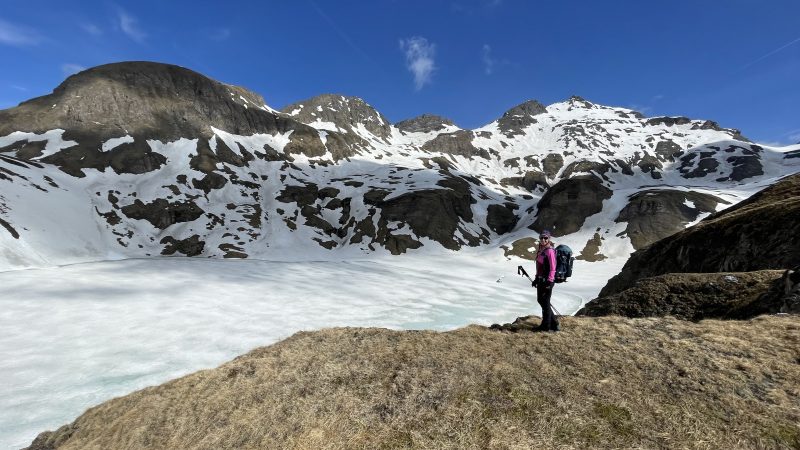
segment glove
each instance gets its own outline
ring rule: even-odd
[[[537,288],[538,286],[539,281],[538,279],[534,279],[532,282],[532,287]]]
[[[553,289],[555,283],[552,281],[546,281],[545,284],[545,288],[549,290]]]

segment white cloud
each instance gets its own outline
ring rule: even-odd
[[[43,40],[42,36],[34,30],[24,27],[18,26],[4,20],[0,19],[0,43],[15,46],[22,46],[35,45],[39,43]]]
[[[76,64],[68,63],[66,63],[61,65],[61,69],[64,74],[65,75],[69,76],[87,69],[86,68],[86,67]]]
[[[435,54],[435,44],[429,43],[426,38],[417,36],[404,40],[400,40],[400,48],[405,52],[407,69],[414,75],[415,89],[420,90],[426,84],[430,83],[434,70],[436,69],[434,60]]]
[[[125,34],[138,43],[143,43],[147,36],[145,32],[138,28],[137,19],[126,12],[122,10],[118,11],[119,24],[121,29]]]
[[[654,101],[659,101],[665,98],[665,96],[661,94],[657,94],[659,95],[655,95],[652,99]]]
[[[14,89],[19,91],[24,92],[28,91],[28,88],[27,88],[23,86],[13,84],[9,86]]]
[[[492,57],[491,52],[491,48],[488,44],[484,44],[482,50],[482,58],[486,74],[491,75],[494,69],[495,61]]]
[[[99,36],[103,34],[103,32],[97,25],[89,23],[81,25],[82,29],[89,34],[90,34],[94,36]]]

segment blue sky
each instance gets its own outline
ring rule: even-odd
[[[424,113],[446,115],[462,127],[473,128],[490,122],[521,101],[536,99],[547,105],[577,95],[598,103],[638,109],[647,115],[678,115],[714,120],[726,127],[740,128],[747,137],[766,143],[800,143],[800,1],[790,0],[553,1],[485,0],[412,1],[408,0],[338,1],[310,0],[243,2],[141,0],[133,2],[83,1],[4,0],[0,15],[0,108],[12,107],[23,100],[50,92],[69,74],[86,67],[124,60],[151,60],[181,65],[228,83],[241,85],[263,95],[269,105],[276,108],[326,92],[362,97],[394,122]]]

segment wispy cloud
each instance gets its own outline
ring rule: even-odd
[[[760,57],[743,66],[742,66],[740,70],[744,70],[769,57],[800,41],[800,38],[796,38],[780,47],[771,51]]]
[[[228,28],[219,28],[214,30],[209,33],[209,39],[216,41],[224,41],[231,37],[231,30]]]
[[[140,44],[144,42],[148,35],[138,27],[138,20],[125,11],[121,9],[118,12],[119,25],[121,30],[134,41]]]
[[[66,63],[61,65],[61,69],[64,75],[69,76],[87,69],[86,67],[76,64],[70,63]]]
[[[340,27],[336,23],[329,15],[325,13],[319,5],[314,0],[309,0],[309,4],[312,6],[319,16],[323,18],[340,37],[355,51],[363,56],[367,61],[372,61],[368,54],[357,45],[354,42],[346,32]]]
[[[651,106],[642,105],[634,104],[630,104],[632,105],[628,105],[628,108],[632,110],[637,111],[645,115],[652,113],[653,109]]]
[[[418,36],[403,40],[400,40],[400,48],[405,53],[407,69],[414,75],[415,88],[418,92],[425,85],[430,83],[435,69],[435,44],[429,43],[426,38]]]
[[[15,25],[0,18],[0,43],[17,47],[36,45],[40,43],[43,39],[42,35],[35,30],[22,26]]]
[[[482,48],[482,59],[484,66],[485,72],[487,75],[491,75],[494,69],[495,61],[492,56],[491,52],[492,52],[491,46],[485,43]]]
[[[659,101],[664,99],[665,97],[664,95],[660,94],[653,96],[652,100],[655,101]]]
[[[103,31],[96,25],[91,23],[81,24],[81,28],[87,33],[94,36],[99,36],[103,35]]]
[[[28,91],[28,88],[21,86],[12,84],[12,85],[9,86],[14,89],[19,91],[24,92]]]
[[[788,141],[793,144],[796,143],[800,143],[800,129],[795,129],[784,134],[784,136],[786,136]]]

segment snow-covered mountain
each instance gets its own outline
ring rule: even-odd
[[[712,121],[673,117],[647,117],[628,109],[598,105],[577,97],[547,106],[534,101],[522,103],[480,129],[462,129],[444,117],[425,115],[394,124],[361,99],[327,94],[274,110],[258,95],[177,66],[144,62],[103,65],[71,76],[49,94],[0,112],[0,270],[111,258],[180,255],[234,258],[261,257],[276,259],[346,258],[378,252],[400,253],[487,247],[524,257],[533,243],[530,236],[544,228],[553,230],[559,242],[571,245],[582,259],[593,261],[626,255],[749,196],[781,176],[800,170],[800,145],[777,148],[752,143],[737,130],[722,128]]]

